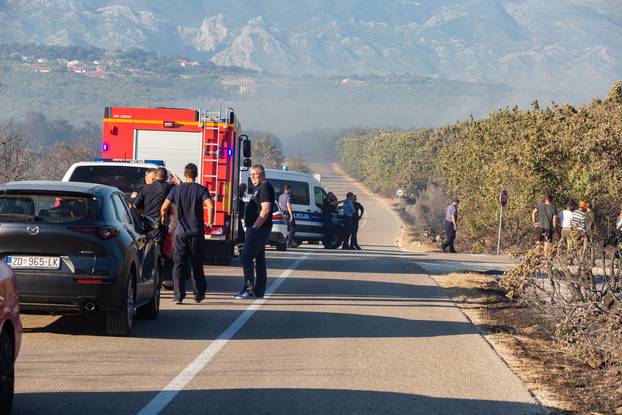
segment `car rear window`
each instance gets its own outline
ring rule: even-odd
[[[83,196],[76,196],[60,194],[22,194],[16,195],[4,194],[0,196],[0,221],[41,221],[51,223],[66,223],[78,221],[84,219],[94,219],[97,212],[97,203],[95,197]]]
[[[125,166],[116,166],[103,165],[99,166],[77,166],[68,181],[81,182],[102,184],[119,188],[123,193],[130,194],[139,190],[144,184],[145,173],[148,169],[147,167]]]

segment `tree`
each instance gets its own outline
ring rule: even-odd
[[[0,182],[3,183],[13,181],[25,180],[34,177],[34,168],[37,164],[37,158],[34,152],[31,151],[24,136],[15,129],[10,123],[0,128]]]
[[[289,170],[292,171],[300,172],[305,173],[312,173],[312,170],[308,164],[302,157],[303,156],[299,155],[297,157],[293,159],[288,159],[286,162],[286,166],[287,164]]]
[[[260,164],[264,166],[264,168],[271,168],[280,169],[284,161],[284,157],[280,140],[275,136],[269,133],[259,133],[254,135],[260,137],[252,140],[252,159],[255,164]]]

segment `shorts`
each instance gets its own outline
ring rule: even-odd
[[[543,228],[539,227],[536,229],[537,237],[537,241],[540,242],[552,242],[553,238],[553,230],[551,229]]]

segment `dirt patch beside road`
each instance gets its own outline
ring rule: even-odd
[[[432,277],[440,286],[446,289],[450,297],[472,322],[478,326],[487,340],[542,404],[551,409],[553,413],[581,413],[598,414],[590,408],[589,402],[594,393],[593,373],[589,373],[589,369],[573,361],[557,348],[553,336],[556,322],[551,319],[547,319],[535,309],[517,304],[506,299],[502,288],[498,285],[495,277],[476,274],[450,274]],[[615,413],[622,413],[621,408]]]

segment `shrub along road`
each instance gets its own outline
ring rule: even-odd
[[[415,263],[419,255],[401,252],[394,244],[400,224],[391,211],[352,182],[341,182],[328,167],[324,167],[324,180],[335,190],[339,187],[357,192],[369,215],[359,239],[365,251],[328,251],[309,244],[286,252],[268,251],[269,281],[276,288],[270,298],[252,303],[233,300],[232,295],[241,285],[240,267],[207,267],[209,295],[203,304],[172,305],[170,292],[164,292],[160,318],[155,321],[137,321],[130,338],[102,337],[103,325],[93,316],[71,317],[24,316],[25,333],[17,370],[15,414],[113,413],[117,414],[154,413],[299,413],[520,414],[544,412],[531,395],[442,290]]]

